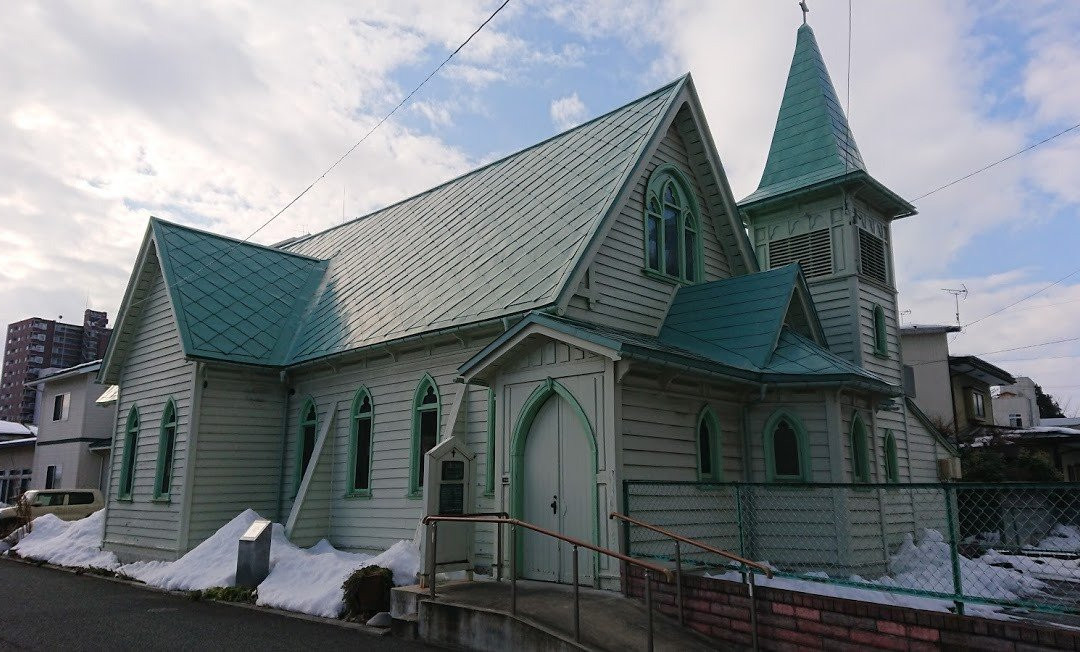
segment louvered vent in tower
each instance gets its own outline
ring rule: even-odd
[[[831,274],[833,269],[831,238],[831,231],[827,229],[821,229],[811,232],[769,242],[769,258],[770,268],[776,268],[792,263],[800,263],[804,274],[808,278]]]
[[[860,228],[859,237],[861,268],[862,273],[866,276],[884,283],[888,282],[885,244],[884,240]]]

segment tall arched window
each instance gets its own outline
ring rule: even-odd
[[[766,425],[764,434],[767,480],[772,481],[807,481],[809,477],[809,464],[806,434],[801,423],[793,416],[781,410],[772,416]]]
[[[884,463],[886,480],[891,483],[895,483],[899,481],[899,474],[897,454],[897,447],[894,435],[890,430],[886,430],[884,442]]]
[[[118,493],[120,499],[130,500],[132,498],[139,426],[139,415],[137,407],[133,406],[130,410],[126,423]]]
[[[301,408],[299,422],[297,453],[295,469],[294,489],[298,489],[310,463],[314,450],[318,427],[317,410],[313,399],[308,398]]]
[[[174,454],[177,432],[177,414],[174,402],[170,399],[167,403],[162,415],[159,438],[159,446],[155,479],[154,500],[166,500],[170,497]]]
[[[722,454],[719,422],[711,408],[706,406],[699,415],[696,430],[696,438],[698,473],[700,480],[722,481],[722,466],[723,455]]]
[[[683,175],[673,165],[663,165],[652,174],[647,188],[645,208],[645,249],[646,269],[674,279],[690,283],[698,281],[701,277],[700,234],[700,223],[697,207],[688,183]]]
[[[414,406],[412,424],[412,441],[410,465],[410,497],[422,496],[424,469],[426,453],[437,444],[441,410],[438,387],[429,375],[425,375],[418,386],[414,398]]]
[[[359,388],[352,404],[350,416],[350,446],[349,479],[347,494],[351,496],[371,496],[371,465],[373,446],[373,406],[371,396],[365,388]]]
[[[875,305],[873,309],[874,329],[874,353],[880,356],[887,356],[888,352],[886,322],[883,308],[879,305]]]
[[[865,483],[870,481],[870,470],[868,448],[868,437],[866,428],[860,416],[856,413],[853,418],[852,423],[850,441],[850,451],[853,482]]]

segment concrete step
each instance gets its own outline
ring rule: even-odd
[[[416,600],[419,638],[427,643],[477,650],[535,649],[552,650],[608,650],[624,652],[647,649],[647,614],[643,605],[618,593],[581,588],[580,593],[581,642],[574,640],[573,613],[573,590],[571,586],[518,580],[517,616],[510,614],[510,582],[474,581],[438,585],[436,599],[432,601],[420,587],[400,587],[394,591],[405,594],[395,598],[404,606],[409,599]],[[718,649],[718,643],[707,639],[661,614],[653,613],[655,650],[701,651]]]

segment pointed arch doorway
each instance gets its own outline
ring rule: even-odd
[[[597,450],[594,432],[580,404],[562,384],[548,378],[528,399],[522,409],[512,441],[512,511],[516,517],[549,530],[595,544],[597,533],[596,492],[596,470]],[[560,540],[525,530],[517,538],[518,569],[521,578],[564,583],[573,582],[573,546]],[[595,554],[587,550],[578,550],[579,583],[592,584],[595,576]]]

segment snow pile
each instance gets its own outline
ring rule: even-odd
[[[419,550],[409,541],[400,541],[381,554],[374,556],[337,551],[325,539],[308,549],[302,549],[290,543],[276,524],[272,546],[271,573],[258,588],[257,604],[326,617],[338,617],[344,608],[342,585],[347,577],[358,568],[375,565],[392,569],[395,584],[405,584],[413,582],[420,565]]]
[[[120,565],[114,553],[100,550],[104,525],[104,511],[100,510],[85,518],[71,522],[64,521],[51,514],[43,515],[33,520],[31,533],[26,536],[11,549],[21,556],[58,565],[111,570],[116,570]]]
[[[211,536],[179,559],[172,562],[154,561],[133,563],[124,566],[122,570],[126,574],[147,584],[170,590],[203,590],[218,586],[232,586],[235,580],[238,546],[238,539],[259,516],[255,511],[248,509],[235,517]]]
[[[923,529],[917,546],[913,541],[911,534],[906,534],[903,543],[889,562],[890,575],[885,576],[872,583],[911,589],[952,592],[952,567],[950,546],[945,541],[941,533],[936,530]],[[960,555],[959,562],[963,593],[968,596],[1013,600],[1038,594],[1045,588],[1044,583],[1014,570],[993,566],[982,559],[969,559]]]
[[[1049,551],[1054,551],[1073,552],[1080,553],[1080,528],[1058,523],[1051,531],[1046,538],[1030,549]]]
[[[1020,572],[1042,580],[1048,580],[1064,582],[1080,583],[1080,561],[1073,559],[1069,560],[1050,557],[1002,554],[994,550],[990,550],[978,560],[1002,568],[1014,569]]]

